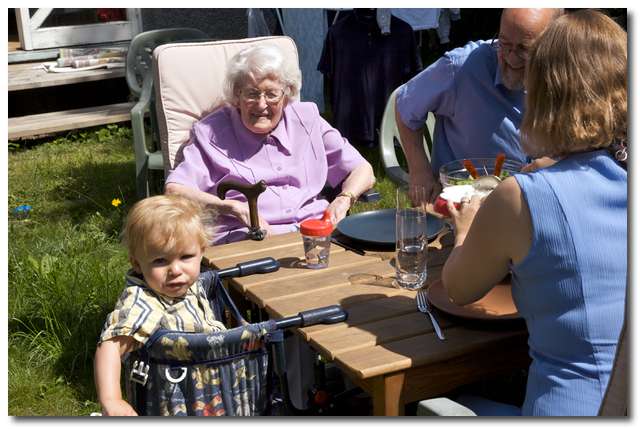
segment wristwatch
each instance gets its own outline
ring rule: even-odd
[[[344,196],[349,198],[350,202],[350,206],[354,206],[352,205],[356,202],[357,198],[354,194],[348,191],[343,191],[336,197]]]

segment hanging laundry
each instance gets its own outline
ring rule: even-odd
[[[348,12],[329,28],[318,68],[331,82],[331,102],[333,117],[332,124],[353,144],[371,146],[377,141],[377,133],[387,100],[392,91],[415,75],[419,70],[418,52],[413,31],[410,25],[391,15],[390,33],[383,36],[377,22],[375,9],[356,9]]]
[[[248,8],[247,10],[248,28],[247,37],[251,38],[254,37],[258,37],[271,36],[271,33],[266,22],[262,9],[258,8]]]
[[[295,41],[298,51],[302,76],[301,101],[312,101],[317,105],[320,112],[325,112],[324,93],[324,77],[317,69],[317,65],[320,58],[327,29],[326,9],[310,8],[283,8],[282,13],[285,35],[289,36]]]

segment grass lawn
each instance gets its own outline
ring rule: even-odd
[[[57,416],[86,415],[99,410],[93,380],[93,357],[97,340],[107,313],[111,311],[123,287],[124,274],[129,266],[126,253],[118,241],[124,215],[135,201],[135,174],[131,129],[112,125],[88,131],[75,132],[64,137],[39,142],[29,148],[11,148],[8,157],[8,205],[10,210],[22,204],[30,204],[32,209],[28,219],[18,219],[10,213],[8,225],[8,309],[8,399],[8,414],[16,416],[42,415]],[[383,176],[383,169],[376,149],[361,151],[374,167],[378,181],[376,188],[382,196],[380,203],[358,203],[352,211],[359,212],[381,207],[393,207],[395,186]],[[116,198],[123,203],[117,207],[111,204]]]
[[[117,240],[123,217],[135,197],[133,152],[130,129],[111,126],[88,132],[81,132],[36,145],[29,149],[11,150],[8,157],[9,177],[8,209],[27,203],[33,207],[30,216],[23,220],[9,216],[8,277],[9,415],[85,415],[98,410],[92,377],[93,354],[104,318],[112,308],[123,287],[123,275],[128,265],[126,254]],[[125,203],[116,208],[110,202],[117,197]]]

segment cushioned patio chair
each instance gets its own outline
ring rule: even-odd
[[[295,44],[291,38],[284,36],[272,36],[234,40],[214,41],[190,43],[171,43],[160,46],[154,50],[153,72],[160,145],[162,151],[165,176],[175,167],[180,147],[189,142],[192,125],[222,104],[223,89],[227,62],[242,49],[258,44],[274,44],[281,48],[286,56],[298,62],[298,52]]]
[[[285,56],[299,64],[298,50],[293,40],[286,36],[271,36],[267,37],[249,38],[235,40],[213,41],[193,43],[171,43],[160,46],[154,50],[153,72],[156,110],[158,120],[159,138],[162,155],[165,178],[181,159],[180,148],[189,142],[191,129],[194,123],[222,105],[223,87],[226,71],[226,63],[239,51],[256,44],[274,44],[282,50]],[[369,202],[379,200],[379,194],[374,191],[368,191],[360,199]],[[298,95],[293,100],[300,100]]]

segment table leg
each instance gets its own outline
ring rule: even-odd
[[[373,400],[373,412],[374,416],[397,416],[404,415],[404,402],[402,399],[402,393],[405,377],[405,372],[391,374],[377,377],[373,380],[372,398]]]

